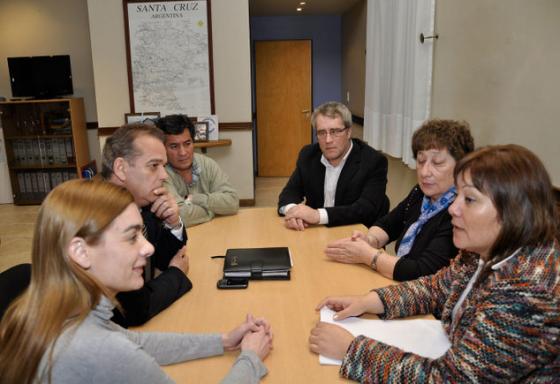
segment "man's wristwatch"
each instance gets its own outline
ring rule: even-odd
[[[377,270],[377,262],[378,258],[382,252],[384,250],[382,249],[378,249],[378,250],[374,255],[371,262],[370,266],[373,270]]]

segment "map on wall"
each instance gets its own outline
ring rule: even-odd
[[[127,25],[127,42],[129,66],[129,82],[131,97],[131,112],[158,111],[163,116],[170,114],[183,113],[193,117],[213,114],[212,73],[210,51],[210,28],[208,24],[209,0],[165,1],[154,2],[123,0]]]

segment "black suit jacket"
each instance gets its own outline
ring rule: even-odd
[[[173,257],[186,243],[187,235],[184,229],[183,234],[183,241],[178,240],[164,224],[161,220],[153,214],[149,206],[143,208],[141,213],[147,233],[147,240],[154,246],[155,252],[148,260],[150,264],[153,278],[153,271],[157,268],[163,272],[159,276],[148,280],[140,290],[118,293],[117,298],[121,305],[123,313],[115,308],[112,320],[123,327],[141,325],[166,308],[192,288],[192,283],[180,269],[173,267],[168,267],[170,261]]]
[[[337,184],[334,207],[326,208],[329,220],[328,226],[336,226],[357,223],[361,223],[369,227],[379,218],[388,212],[389,200],[385,194],[386,188],[388,163],[386,158],[380,153],[363,142],[357,139],[353,139],[353,147],[342,170]],[[325,167],[321,162],[322,153],[318,143],[305,146],[300,152],[295,170],[279,196],[278,213],[280,208],[290,203],[300,204],[305,198],[305,204],[315,209],[324,207],[324,189]]]

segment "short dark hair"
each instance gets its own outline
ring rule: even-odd
[[[474,140],[470,132],[469,124],[465,121],[460,121],[445,119],[432,119],[424,122],[420,128],[415,131],[412,140],[412,150],[414,158],[416,160],[418,152],[433,149],[447,149],[453,158],[457,161],[461,160],[464,156],[474,150]]]
[[[550,178],[544,166],[537,156],[522,146],[510,144],[484,147],[464,157],[456,166],[454,171],[455,183],[460,175],[468,171],[475,187],[491,199],[497,211],[501,226],[500,233],[491,248],[489,261],[493,264],[507,257],[520,247],[544,245],[553,242],[557,235],[558,223],[557,211],[553,189]]]
[[[195,134],[195,129],[194,125],[190,119],[186,114],[175,114],[173,115],[168,115],[164,117],[160,118],[155,121],[156,126],[162,130],[166,135],[178,135],[183,133],[185,129],[188,129],[192,139],[194,140]]]
[[[120,156],[130,162],[142,153],[135,147],[134,143],[137,138],[145,135],[153,137],[164,143],[165,137],[163,132],[153,124],[143,123],[124,124],[119,128],[107,139],[102,152],[102,165],[101,176],[107,180],[113,175],[113,165],[115,160]]]

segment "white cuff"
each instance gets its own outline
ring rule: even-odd
[[[328,214],[325,208],[318,208],[319,216],[319,224],[324,225],[328,224],[329,220],[328,218]]]
[[[169,226],[166,222],[165,225],[165,227],[169,229],[172,234],[179,240],[182,241],[183,239],[183,228],[184,226],[182,221],[180,217],[179,219],[179,223],[177,226],[173,227]]]
[[[290,203],[286,205],[281,207],[280,209],[280,213],[283,215],[287,215],[286,214],[292,207],[297,206],[297,205],[298,204]]]

